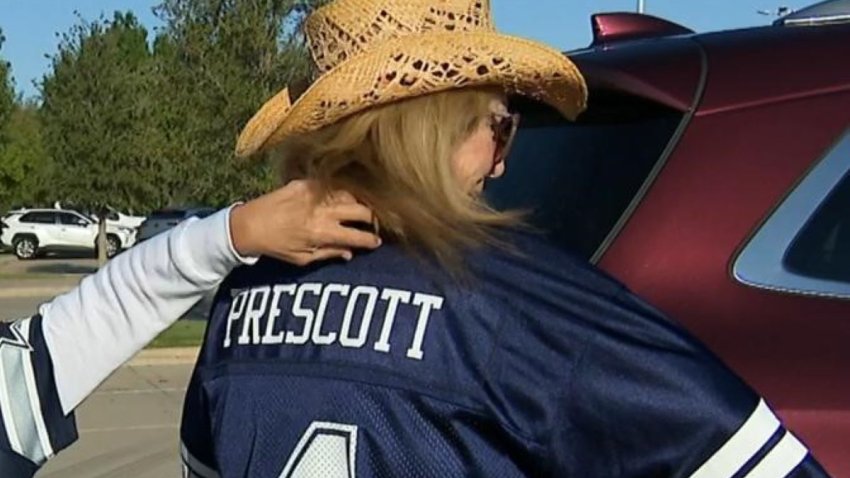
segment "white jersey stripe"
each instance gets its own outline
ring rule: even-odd
[[[184,476],[190,478],[219,478],[219,474],[215,471],[191,455],[185,445],[181,443],[181,455],[184,465]]]
[[[745,422],[729,440],[711,457],[698,469],[689,478],[730,478],[738,472],[768,441],[771,437],[780,427],[780,422],[763,400],[760,400],[755,410]]]
[[[23,361],[29,361],[29,351],[15,347],[4,347],[0,352],[2,356],[2,368],[7,381],[8,393],[7,393],[11,411],[14,416],[17,435],[21,449],[20,454],[35,463],[40,464],[46,460],[46,455],[42,447],[37,429],[36,420],[32,410],[28,390],[20,385],[26,383],[24,372]]]
[[[801,463],[808,453],[806,447],[792,434],[786,431],[783,437],[767,455],[747,474],[745,478],[783,478],[787,476]]]
[[[49,459],[53,457],[54,453],[42,412],[38,389],[35,380],[35,376],[32,364],[30,353],[22,351],[21,361],[32,414],[45,459]],[[21,333],[29,340],[29,330],[31,321],[28,319],[21,322]]]
[[[184,463],[182,466],[182,477],[185,478],[204,478],[199,475],[198,475],[191,470],[190,470],[188,466]]]
[[[0,413],[2,413],[2,420],[9,443],[13,451],[22,456],[22,447],[17,433],[16,418],[13,413],[8,393],[8,388],[6,376],[3,364],[3,358],[0,354]],[[0,347],[0,351],[2,351],[3,347]]]

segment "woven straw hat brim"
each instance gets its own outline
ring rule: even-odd
[[[276,146],[287,137],[317,130],[369,108],[405,99],[453,89],[499,85],[511,93],[530,97],[547,103],[572,120],[586,107],[587,89],[584,79],[574,63],[560,52],[537,42],[488,31],[426,33],[406,35],[375,45],[368,50],[343,62],[320,77],[295,103],[291,105],[288,91],[284,90],[267,102],[249,122],[237,142],[237,157],[247,157]]]

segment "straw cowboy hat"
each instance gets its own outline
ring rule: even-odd
[[[287,88],[268,101],[248,123],[238,140],[236,153],[240,157],[246,157],[275,146],[288,136],[317,130],[369,108],[404,99],[457,88],[488,86],[502,87],[508,92],[538,99],[552,106],[572,120],[586,107],[587,89],[581,74],[572,62],[561,53],[540,43],[497,33],[492,22],[489,0],[337,0],[311,14],[306,22],[307,43],[320,76],[293,105]]]

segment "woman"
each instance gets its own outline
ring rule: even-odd
[[[212,290],[236,265],[256,262],[255,256],[266,255],[299,265],[332,258],[352,259],[352,248],[374,249],[380,242],[373,234],[342,226],[348,222],[371,223],[371,212],[346,193],[336,193],[329,201],[321,201],[312,183],[297,181],[255,200],[229,208],[203,220],[191,219],[117,257],[97,273],[83,280],[77,288],[40,307],[38,316],[9,323],[0,322],[0,477],[30,477],[42,463],[77,439],[73,410],[112,372],[196,304],[206,292]]]
[[[518,477],[522,476],[637,477],[826,476],[803,445],[782,427],[765,403],[712,355],[678,327],[598,270],[517,230],[520,216],[489,210],[479,194],[487,180],[500,177],[518,118],[506,108],[505,93],[525,95],[544,101],[571,119],[585,107],[586,87],[571,61],[543,45],[495,34],[484,0],[336,0],[307,18],[308,41],[321,76],[294,105],[285,91],[267,103],[247,126],[238,145],[242,155],[276,148],[282,157],[284,178],[313,178],[326,188],[345,187],[375,210],[387,246],[349,262],[299,270],[269,259],[232,273],[219,290],[202,352],[187,394],[181,434],[186,475],[205,477]]]

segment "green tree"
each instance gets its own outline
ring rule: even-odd
[[[177,202],[201,202],[218,205],[268,190],[275,181],[270,167],[262,163],[238,163],[233,156],[236,139],[240,130],[262,102],[286,85],[304,81],[309,75],[306,49],[298,27],[306,11],[323,2],[302,0],[166,0],[156,9],[165,26],[154,47],[159,80],[162,86],[161,119],[167,140],[163,143],[165,155],[182,170],[169,184],[171,200]]]
[[[0,58],[0,213],[13,205],[31,204],[43,200],[44,184],[44,173],[48,163],[41,139],[40,125],[37,107],[32,104],[20,104],[17,100],[9,64]],[[0,48],[5,40],[0,31]]]
[[[63,36],[58,51],[52,58],[52,71],[46,75],[41,86],[43,103],[44,137],[48,151],[54,162],[52,183],[58,199],[101,211],[108,205],[120,208],[143,210],[157,202],[161,190],[158,183],[164,166],[155,150],[157,129],[152,57],[147,42],[147,32],[132,14],[116,12],[112,20],[82,21]],[[100,223],[99,246],[101,261],[105,260],[105,218]]]
[[[29,205],[44,204],[51,201],[52,189],[50,185],[51,163],[43,142],[41,121],[38,106],[34,103],[29,102],[15,105],[5,129],[6,143],[0,150],[0,211],[16,205]]]
[[[108,205],[144,211],[163,206],[196,203],[217,206],[266,191],[275,183],[271,168],[262,162],[238,163],[232,153],[240,130],[261,103],[285,85],[302,83],[310,77],[306,49],[299,28],[307,11],[328,0],[163,0],[156,10],[164,25],[149,49],[147,33],[132,14],[116,13],[112,19],[80,23],[63,36],[58,53],[52,59],[52,70],[42,82],[43,139],[48,155],[53,158],[52,181],[57,199],[97,209]]]
[[[0,57],[0,147],[2,147],[6,138],[2,135],[5,131],[5,127],[12,113],[15,101],[15,94],[14,87],[11,76],[11,68],[8,62],[7,62]],[[5,38],[0,29],[0,50],[5,42]]]

